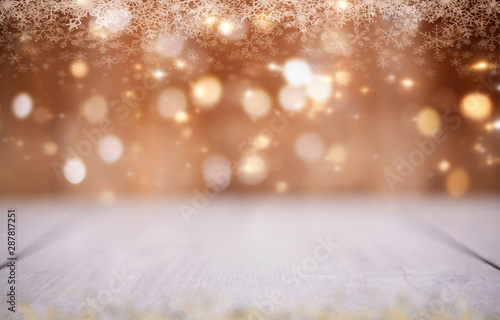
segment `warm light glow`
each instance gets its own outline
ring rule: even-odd
[[[273,70],[273,71],[278,69],[278,67],[276,63],[269,63],[268,68],[269,70]]]
[[[450,163],[446,160],[442,160],[439,164],[438,167],[441,172],[444,172],[448,171],[450,167]]]
[[[165,77],[166,75],[167,74],[163,71],[161,70],[157,70],[153,72],[153,76],[157,79],[161,79]]]
[[[43,144],[42,147],[44,151],[47,155],[52,156],[56,154],[58,150],[58,146],[55,142],[51,141],[50,141]]]
[[[281,194],[286,192],[288,189],[288,184],[284,181],[278,181],[275,186],[277,192]]]
[[[184,111],[179,111],[175,113],[175,121],[178,123],[184,123],[188,121],[189,119],[189,115]]]
[[[489,63],[485,61],[481,61],[471,66],[472,69],[477,70],[485,70],[489,68]]]
[[[181,70],[183,70],[186,66],[186,62],[182,60],[179,59],[175,61],[174,64],[176,68],[176,69]]]
[[[327,160],[333,163],[338,165],[342,164],[346,161],[347,157],[347,150],[341,145],[336,144],[338,145],[333,145],[329,150],[327,156]]]
[[[440,127],[441,121],[439,114],[432,108],[429,107],[422,109],[419,113],[417,117],[417,128],[421,134],[428,137],[432,137]]]
[[[254,22],[255,27],[260,31],[264,31],[262,32],[269,31],[273,26],[273,22],[272,18],[269,14],[265,13],[261,13],[255,17]]]
[[[348,72],[344,71],[337,71],[335,74],[335,81],[338,85],[343,86],[347,85],[350,82],[351,76]]]
[[[261,133],[255,137],[252,142],[252,146],[257,150],[260,150],[268,148],[270,145],[272,140],[271,139],[268,135]]]
[[[258,89],[253,89],[251,90],[247,90],[243,96],[243,102],[242,100],[243,107],[245,111],[251,118],[256,119],[260,118],[268,114],[268,113],[271,108],[271,99],[268,94],[264,90]]]
[[[29,116],[32,111],[33,107],[33,103],[32,99],[30,95],[26,93],[21,93],[17,95],[13,101],[12,108],[15,117],[19,119],[23,119]]]
[[[344,10],[348,9],[349,5],[349,3],[348,2],[343,0],[339,0],[338,2],[337,0],[336,7],[339,9]]]
[[[266,163],[260,156],[256,155],[249,155],[242,158],[239,165],[238,174],[239,179],[244,183],[248,185],[254,185],[258,184],[263,181],[266,177],[268,172]]]
[[[312,75],[311,70],[309,64],[305,60],[299,59],[294,58],[287,61],[284,66],[284,75],[285,79],[290,85],[299,86],[307,83],[312,80]]]
[[[227,36],[231,35],[234,31],[235,30],[235,26],[232,22],[228,21],[224,21],[219,24],[218,29],[223,35]]]
[[[205,23],[208,25],[212,26],[213,25],[217,22],[217,18],[212,16],[213,17],[208,17],[205,19]]]
[[[461,107],[461,111],[464,116],[473,120],[480,121],[485,119],[489,117],[491,113],[492,109],[492,104],[490,98],[486,95],[482,93],[472,93],[465,96],[462,101],[460,107]]]
[[[403,79],[401,82],[402,85],[407,88],[410,88],[414,86],[414,84],[413,80],[409,79]]]
[[[81,60],[75,60],[77,61],[73,61],[70,66],[70,70],[73,76],[77,78],[82,78],[87,75],[88,71],[88,66],[86,62]]]
[[[222,86],[218,78],[211,76],[204,76],[199,79],[193,84],[192,89],[193,96],[195,104],[200,107],[205,108],[211,108],[215,106],[219,101],[221,97],[222,93]]]
[[[446,188],[449,194],[454,197],[459,197],[464,195],[467,191],[469,187],[470,181],[468,173],[462,168],[456,168],[448,174],[446,182]]]

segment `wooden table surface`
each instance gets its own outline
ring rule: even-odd
[[[190,203],[188,198],[176,201],[147,198],[123,198],[110,205],[102,205],[87,199],[38,198],[0,199],[2,212],[0,253],[3,260],[7,258],[6,230],[7,208],[17,208],[17,248],[16,285],[17,313],[7,312],[7,302],[1,302],[0,319],[359,319],[500,319],[500,200],[493,195],[455,200],[445,197],[395,199],[354,197],[345,198],[249,197],[219,196],[186,223],[179,212],[178,203]],[[6,298],[9,270],[4,266],[0,271],[0,294]]]

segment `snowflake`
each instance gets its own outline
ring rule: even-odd
[[[394,84],[396,80],[396,77],[393,75],[391,74],[389,75],[384,78],[384,82],[387,84]]]
[[[431,78],[432,78],[436,75],[436,71],[431,69],[429,69],[425,71],[425,76]]]
[[[433,51],[435,55],[441,54],[442,50],[449,47],[453,45],[453,41],[450,34],[447,30],[443,30],[439,26],[435,25],[433,32],[422,33],[424,41],[424,47],[426,47]]]

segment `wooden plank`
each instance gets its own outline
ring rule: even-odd
[[[256,308],[264,316],[281,312],[320,314],[326,308],[329,314],[380,315],[384,309],[419,317],[422,310],[437,317],[436,307],[457,316],[470,312],[480,318],[500,313],[497,300],[500,295],[500,272],[481,262],[429,236],[415,222],[418,218],[390,202],[365,199],[326,200],[322,199],[243,199],[219,197],[187,226],[178,212],[177,204],[160,201],[119,201],[112,206],[87,205],[66,223],[58,239],[23,259],[18,264],[19,289],[18,298],[26,305],[25,312],[45,313],[53,309],[67,316],[94,310],[100,318],[115,316],[119,312],[143,315],[148,312],[165,315],[179,313],[220,316],[229,314],[239,308]],[[54,210],[40,212],[25,211],[27,224],[21,224],[20,237],[29,238],[38,227],[36,222]],[[335,243],[330,253],[323,248],[328,237]],[[445,212],[456,210],[453,203],[448,203]],[[88,300],[96,302],[97,307],[89,308]],[[0,279],[7,277],[4,268],[0,273]],[[5,286],[1,286],[0,294],[5,294]],[[493,243],[482,243],[493,248]],[[2,308],[0,314],[7,316]]]

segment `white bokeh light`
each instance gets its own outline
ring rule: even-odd
[[[258,89],[251,90],[247,90],[243,96],[243,102],[242,100],[243,107],[245,111],[251,118],[255,119],[260,118],[268,114],[271,107],[271,99],[268,94],[264,90]]]
[[[279,101],[281,105],[286,111],[293,112],[297,112],[303,109],[306,105],[307,101],[307,97],[303,89],[299,87],[287,85],[280,90],[279,95]]]
[[[327,101],[330,97],[332,92],[332,81],[330,77],[323,75],[314,75],[311,81],[306,86],[306,91],[308,96],[314,101],[319,102],[323,102]]]
[[[312,76],[311,69],[309,65],[305,60],[299,59],[294,58],[287,61],[284,66],[284,76],[287,82],[292,85],[297,86],[305,84],[312,80]]]
[[[307,162],[312,162],[316,160],[322,156],[324,152],[325,147],[323,141],[319,135],[313,132],[305,132],[298,137],[295,143],[295,151],[299,158]]]
[[[65,177],[70,183],[74,184],[78,184],[84,180],[86,173],[86,169],[84,164],[81,160],[76,158],[72,158],[67,160],[64,166],[63,171]]]
[[[13,101],[12,108],[14,114],[17,118],[22,119],[23,119],[29,116],[33,108],[33,103],[32,99],[30,95],[26,93],[22,93],[17,95]]]
[[[119,138],[114,136],[110,135],[103,138],[99,143],[99,149],[98,147],[99,154],[102,160],[108,163],[112,163],[117,161],[121,156],[123,152],[123,147],[122,143]]]
[[[184,93],[181,89],[177,88],[170,88],[165,90],[159,95],[158,100],[158,105],[157,103],[159,113],[162,117],[170,119],[174,119],[178,113],[184,111],[187,106],[187,99]]]

